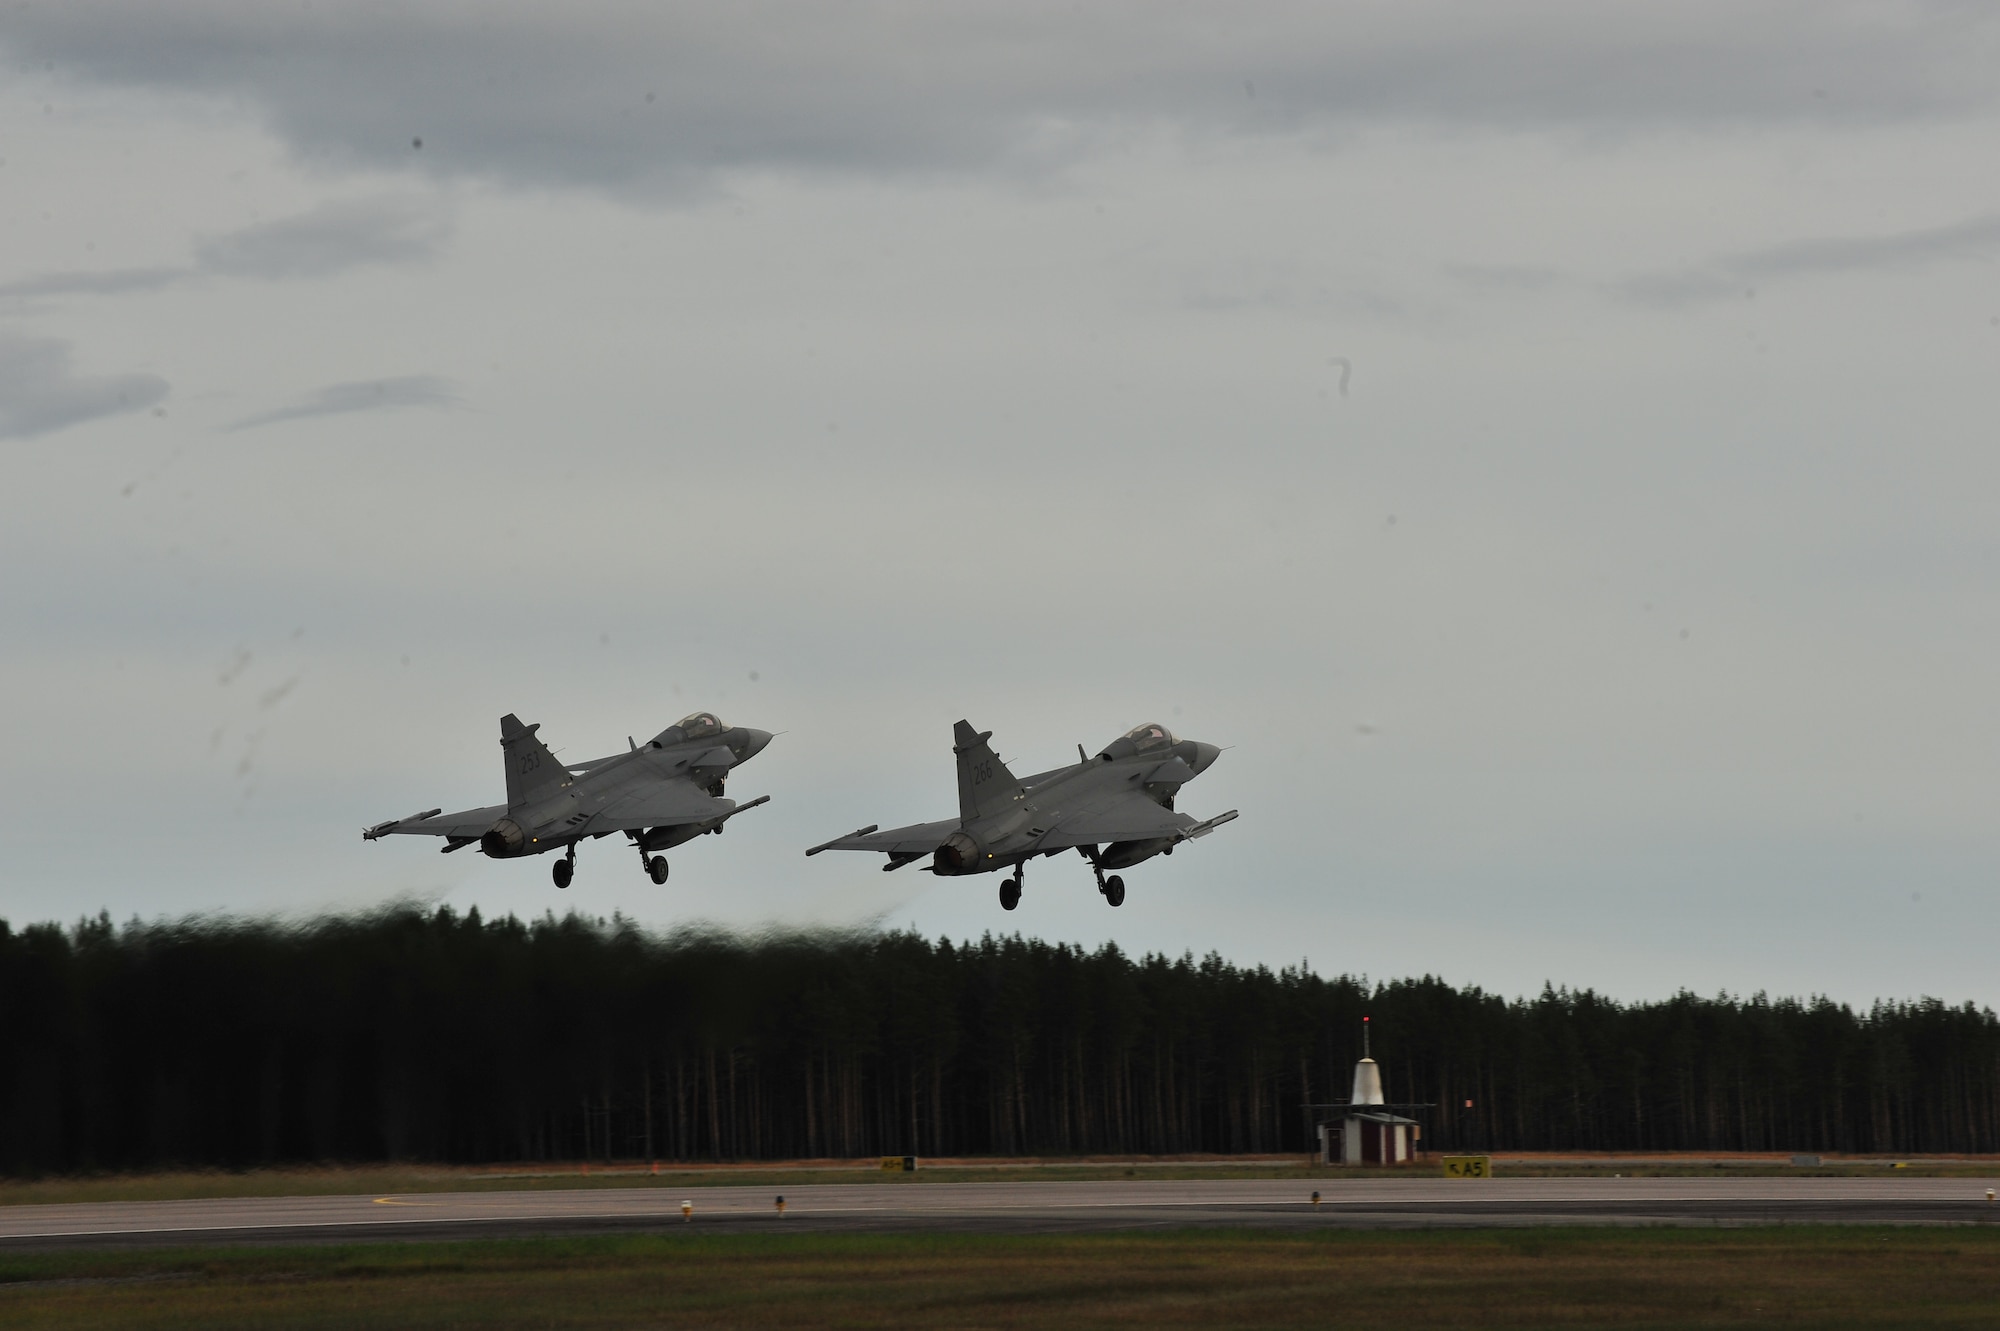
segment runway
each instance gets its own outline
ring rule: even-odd
[[[219,1199],[0,1207],[0,1248],[110,1248],[171,1245],[457,1239],[646,1232],[963,1232],[1060,1233],[1198,1227],[1393,1229],[1541,1225],[1736,1225],[1786,1223],[2000,1223],[2000,1207],[1987,1201],[1992,1178],[1759,1178],[1520,1179],[1368,1178],[1318,1181],[1252,1180],[828,1184],[786,1187],[781,1215],[775,1187],[645,1187],[569,1190]]]

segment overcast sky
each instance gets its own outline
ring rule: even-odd
[[[1052,4],[404,5],[133,2],[0,9],[0,717],[8,743],[0,914],[11,920],[352,909],[403,898],[497,911],[618,910],[656,926],[886,923],[959,938],[995,931],[1533,993],[1547,980],[1638,999],[1691,989],[2000,1002],[2000,448],[2000,13],[1973,3]],[[1075,856],[1032,863],[1020,911],[999,910],[994,877],[951,880],[802,848],[855,827],[946,817],[955,806],[949,726],[966,716],[1024,773],[1149,719],[1230,749],[1179,802],[1241,821],[1130,873],[1125,907],[1105,908]],[[677,853],[664,889],[613,839],[585,845],[569,892],[529,863],[358,838],[374,820],[500,799],[497,717],[515,710],[572,759],[609,753],[699,707],[782,734],[731,786],[773,802]]]

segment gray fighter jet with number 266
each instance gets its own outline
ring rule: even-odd
[[[1203,821],[1173,810],[1177,790],[1211,765],[1222,750],[1211,744],[1179,740],[1162,725],[1142,724],[1111,743],[1092,760],[1077,746],[1082,762],[1017,780],[988,745],[991,732],[977,732],[963,719],[954,728],[960,807],[959,818],[879,832],[873,825],[807,850],[808,856],[830,849],[876,851],[888,854],[887,872],[930,854],[932,873],[957,876],[1013,868],[999,892],[1002,908],[1012,911],[1021,899],[1024,861],[1074,848],[1090,862],[1101,894],[1115,908],[1125,899],[1123,879],[1105,870],[1129,867],[1203,835],[1238,816],[1235,809]]]
[[[725,726],[713,713],[697,711],[640,746],[628,738],[629,751],[579,764],[562,765],[536,735],[539,725],[524,725],[511,713],[500,720],[508,803],[447,815],[436,809],[371,826],[362,833],[367,841],[398,833],[444,836],[446,854],[475,842],[492,858],[512,858],[563,850],[551,874],[557,888],[566,888],[572,880],[577,842],[622,831],[633,841],[654,884],[663,884],[669,875],[667,861],[654,853],[710,832],[719,833],[730,817],[768,802],[766,795],[741,805],[722,797],[727,774],[766,747],[773,735],[757,729]]]

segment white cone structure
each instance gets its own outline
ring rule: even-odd
[[[1356,1064],[1350,1101],[1352,1105],[1383,1105],[1384,1098],[1379,1067],[1372,1057],[1365,1057]]]

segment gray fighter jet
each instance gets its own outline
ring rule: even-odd
[[[640,746],[628,737],[629,751],[579,764],[561,764],[536,735],[540,723],[524,726],[513,713],[500,722],[508,803],[446,815],[435,809],[375,825],[362,832],[367,841],[398,833],[443,836],[445,854],[476,842],[489,857],[510,858],[564,851],[552,868],[555,886],[566,889],[573,877],[577,842],[623,831],[637,847],[643,865],[656,885],[667,882],[668,863],[655,853],[706,833],[720,833],[730,817],[768,802],[766,795],[741,805],[722,796],[729,771],[762,751],[773,735],[747,727],[726,727],[713,713],[697,711]]]
[[[1016,779],[988,745],[991,732],[977,732],[963,719],[954,728],[960,817],[880,832],[872,825],[807,850],[808,856],[830,849],[886,852],[885,873],[929,855],[933,874],[957,876],[1013,868],[999,893],[1001,907],[1013,911],[1021,898],[1025,861],[1074,848],[1091,864],[1100,893],[1113,908],[1125,899],[1123,878],[1105,871],[1129,867],[1207,833],[1238,816],[1234,809],[1202,822],[1173,808],[1180,787],[1210,766],[1222,750],[1210,744],[1179,740],[1161,724],[1138,725],[1091,758],[1078,745],[1080,763]]]

